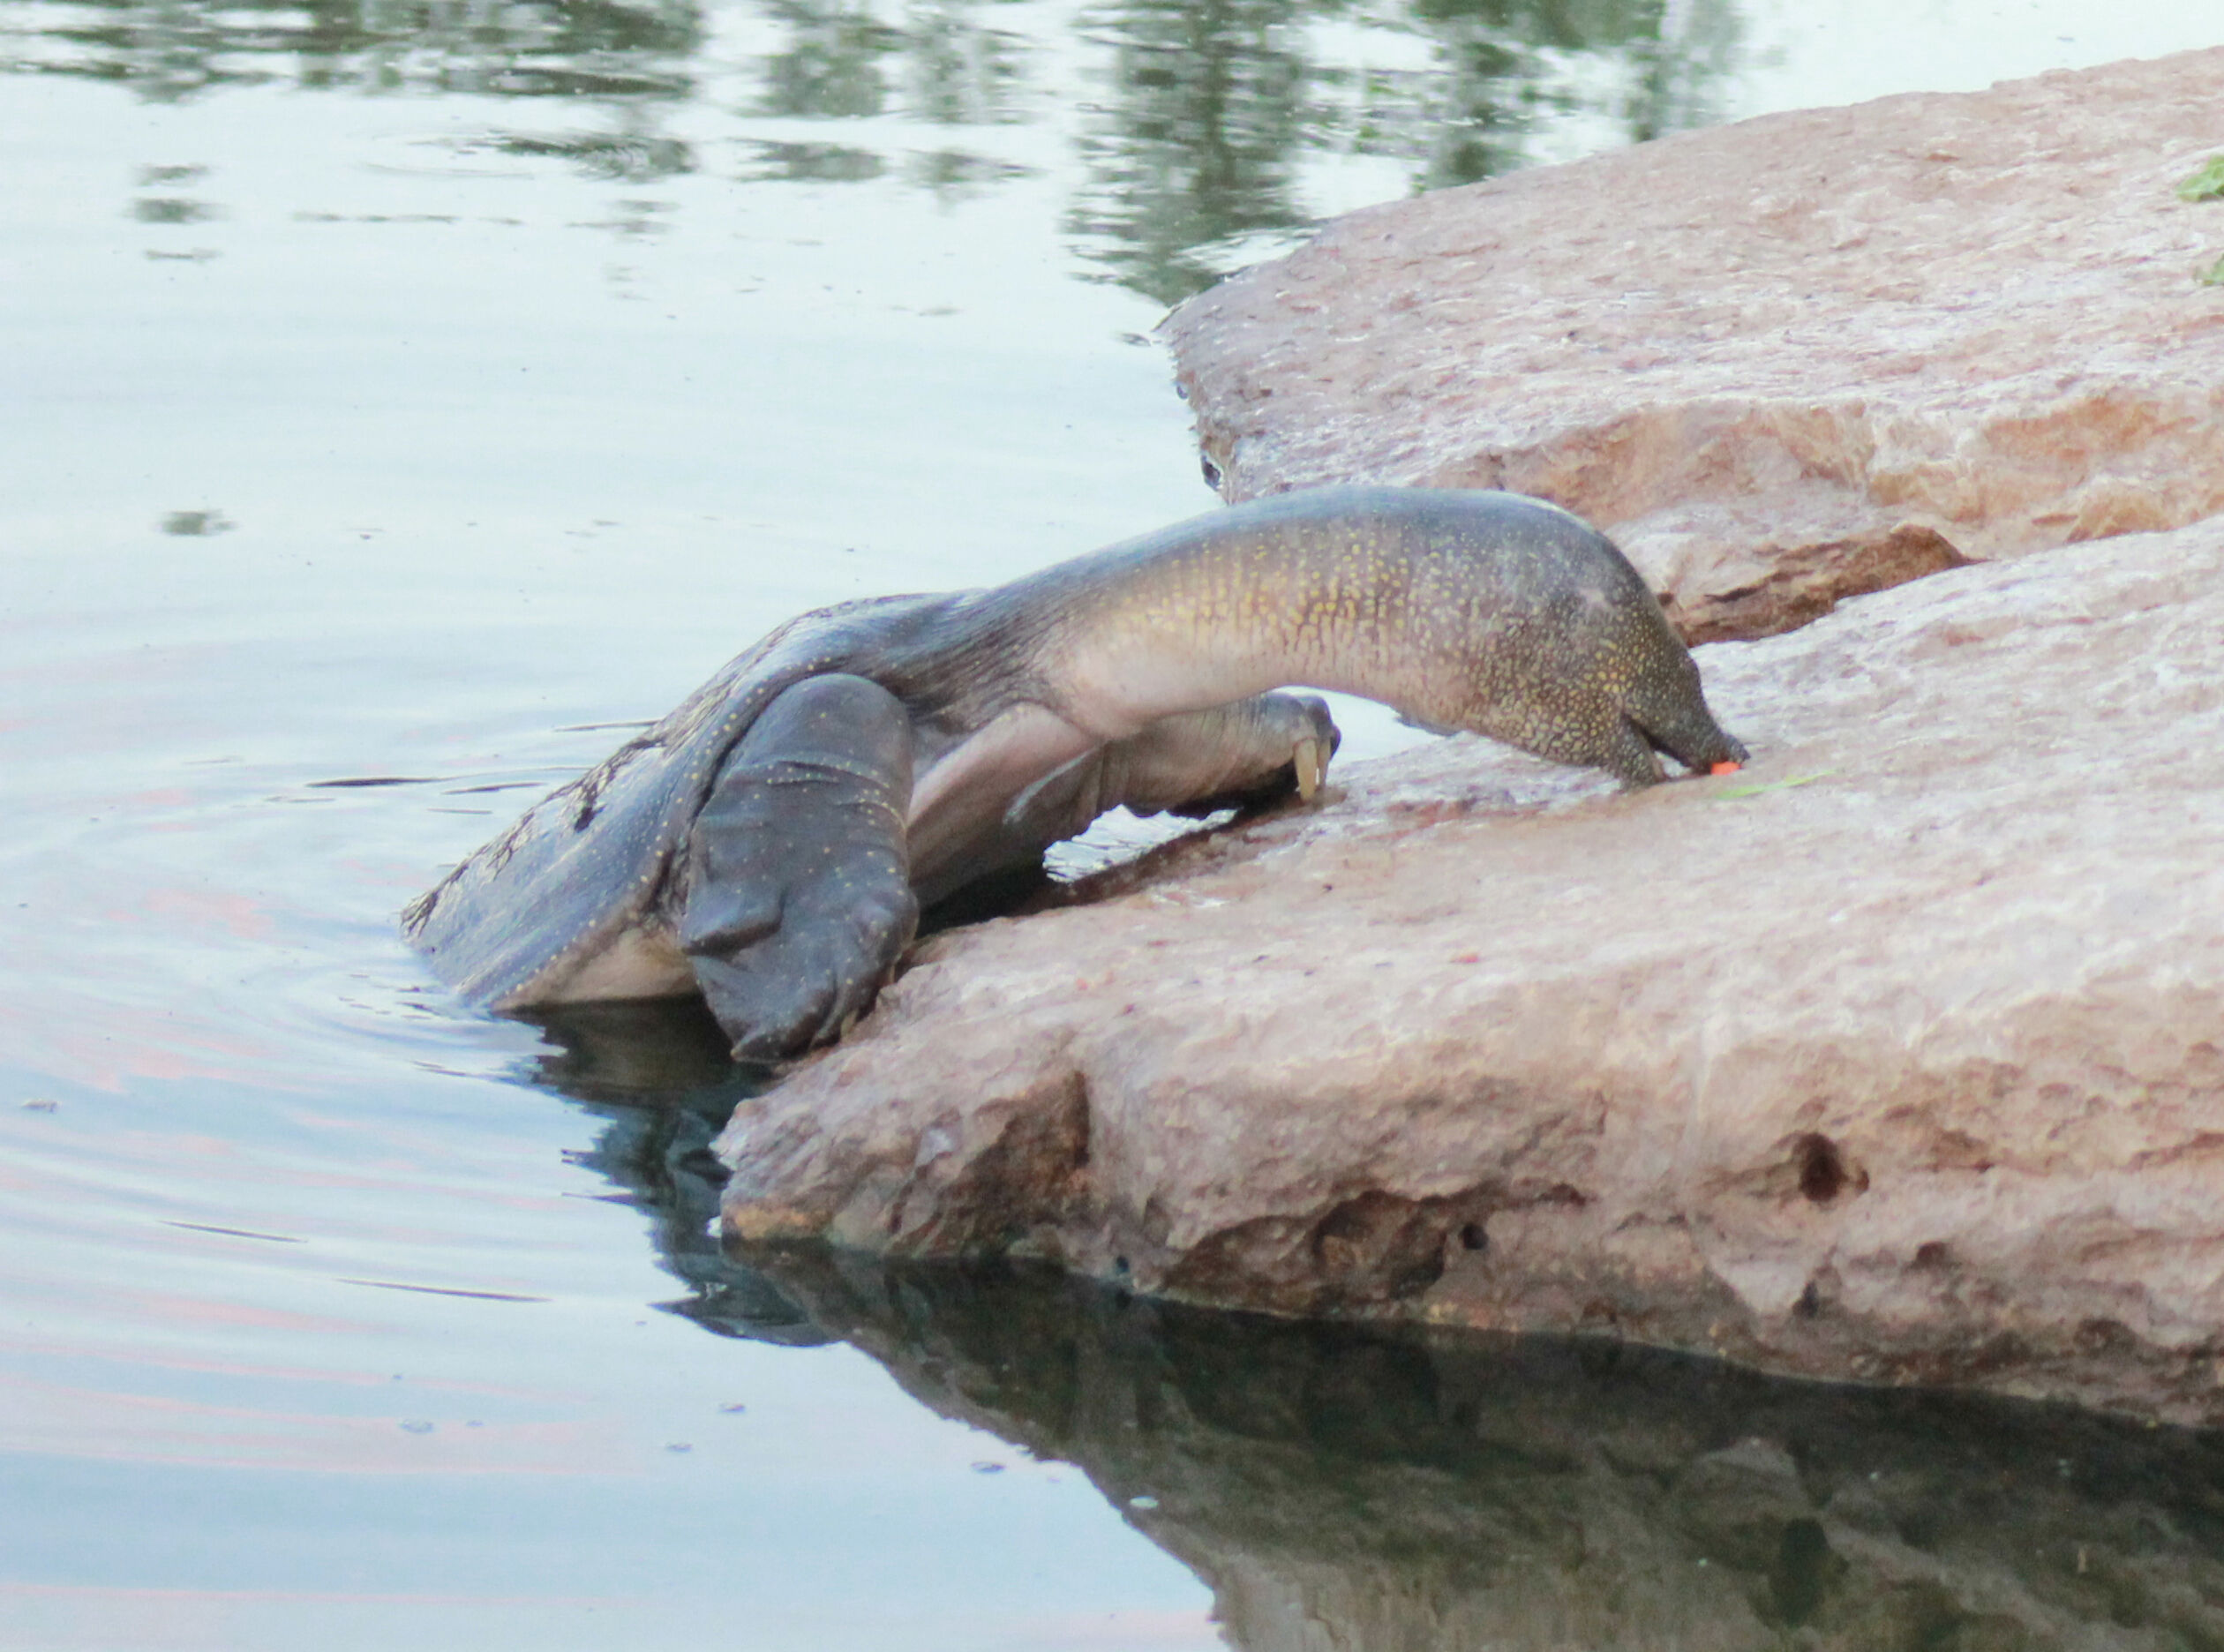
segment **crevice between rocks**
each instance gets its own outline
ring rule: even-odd
[[[1754,640],[1794,630],[1828,614],[1846,599],[1883,590],[1935,574],[1972,565],[1949,539],[1931,527],[1902,524],[1879,535],[1807,544],[1769,552],[1770,572],[1761,581],[1717,593],[1701,593],[1688,598],[1672,590],[1663,597],[1671,621],[1690,646],[1727,640]]]
[[[1414,1198],[1376,1188],[1352,1193],[1313,1213],[1263,1217],[1231,1225],[1190,1246],[1166,1265],[1155,1288],[1176,1298],[1301,1314],[1350,1312],[1407,1303],[1426,1292],[1444,1276],[1449,1254],[1483,1252],[1488,1246],[1486,1222],[1497,1203],[1491,1183],[1480,1183],[1451,1194]]]

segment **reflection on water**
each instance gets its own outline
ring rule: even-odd
[[[1023,35],[984,24],[981,15],[995,15],[994,10],[966,4],[962,0],[943,0],[943,4],[916,4],[906,13],[905,58],[909,108],[921,119],[944,125],[1007,124],[1026,119],[1026,108],[1018,95],[1023,85],[1022,62],[1028,47]]]
[[[229,531],[234,526],[220,510],[204,509],[200,510],[182,510],[168,513],[162,521],[161,529],[167,535],[181,537],[211,537]]]
[[[1301,6],[1269,0],[1119,0],[1091,15],[1098,40],[1112,49],[1111,95],[1094,113],[1082,140],[1092,179],[1069,217],[1069,226],[1115,277],[1169,304],[1216,280],[1206,249],[1270,230],[1292,229],[1305,222],[1294,189],[1309,79],[1298,33]]]
[[[1426,155],[1418,186],[1431,189],[1480,180],[1532,162],[1529,143],[1543,120],[1589,112],[1619,125],[1619,141],[1639,142],[1717,119],[1714,89],[1734,65],[1739,21],[1725,0],[1676,4],[1671,0],[1415,0],[1416,21],[1431,37],[1439,58],[1454,67],[1438,87],[1419,88],[1408,108],[1385,111],[1385,126],[1394,130],[1401,116],[1413,124],[1401,135],[1405,150]]]
[[[789,46],[764,59],[760,69],[764,88],[757,102],[758,112],[769,116],[830,119],[869,117],[883,113],[890,94],[881,59],[899,51],[905,43],[903,32],[853,8],[776,2],[769,10],[789,27]]]
[[[696,166],[691,147],[680,140],[645,134],[618,133],[543,136],[515,134],[459,141],[455,146],[461,154],[478,150],[534,157],[552,157],[569,161],[584,176],[609,181],[647,182],[694,171]]]
[[[1338,0],[1116,0],[1088,13],[1093,36],[1110,51],[1109,94],[1080,139],[1092,177],[1074,206],[1069,226],[1116,279],[1170,305],[1281,245],[1280,239],[1311,224],[1301,181],[1308,158],[1323,154],[1376,155],[1400,163],[1409,191],[1470,183],[1536,162],[1547,131],[1582,131],[1585,150],[1640,140],[1716,118],[1711,90],[1733,65],[1739,24],[1724,0],[1412,0],[1407,7],[1356,8]],[[1315,31],[1330,24],[1361,36],[1360,61],[1314,45]],[[1394,42],[1420,50],[1419,63],[1397,64]],[[1388,49],[1391,64],[1368,63],[1368,50]]]
[[[38,34],[77,49],[68,55],[41,53],[31,61],[41,71],[128,81],[143,98],[169,102],[225,86],[281,84],[304,89],[349,89],[598,98],[681,98],[692,88],[683,64],[702,44],[702,8],[691,4],[621,5],[593,0],[525,0],[358,4],[352,0],[244,0],[221,5],[181,0],[71,0],[42,8],[54,17]]]
[[[1649,137],[1712,118],[1712,89],[1735,65],[1739,26],[1727,0],[1106,0],[1079,11],[1077,35],[1091,53],[1075,67],[1048,68],[1073,23],[1044,9],[935,0],[892,7],[770,0],[722,12],[691,4],[338,4],[217,5],[206,0],[34,0],[18,13],[34,20],[0,67],[122,81],[147,100],[171,102],[244,86],[563,101],[596,131],[529,126],[445,140],[454,152],[554,159],[592,178],[642,184],[710,165],[698,144],[665,130],[676,110],[716,101],[762,123],[820,123],[858,137],[747,136],[734,176],[740,181],[855,184],[891,176],[945,200],[1036,175],[1041,166],[951,143],[892,154],[875,124],[893,115],[915,130],[958,131],[1039,124],[1056,142],[1068,116],[1080,170],[1064,218],[1076,251],[1106,278],[1169,304],[1285,244],[1324,211],[1308,175],[1334,161],[1380,162],[1375,195],[1471,181],[1536,161]],[[213,203],[149,194],[132,205],[143,222],[179,226],[222,215]],[[719,30],[745,22],[776,50],[727,52]]]
[[[810,1324],[871,1354],[927,1406],[988,1429],[1037,1457],[1077,1462],[1130,1520],[1213,1588],[1224,1631],[1247,1652],[1431,1652],[1481,1648],[1860,1648],[1863,1652],[2037,1646],[2210,1646],[2224,1633],[2224,1440],[2032,1405],[1770,1381],[1699,1361],[1604,1344],[1498,1339],[1246,1318],[1122,1297],[1057,1278],[878,1265],[793,1253],[764,1258],[755,1303],[784,1295]],[[756,1335],[748,1306],[732,1328]]]
[[[609,1179],[618,1198],[652,1218],[651,1239],[661,1264],[687,1288],[687,1296],[658,1305],[719,1333],[793,1346],[815,1346],[832,1340],[757,1272],[730,1263],[713,1233],[725,1174],[710,1146],[738,1102],[762,1092],[777,1076],[772,1070],[735,1064],[727,1058],[727,1040],[699,1000],[573,1005],[534,1015],[555,1048],[530,1063],[522,1077],[572,1100],[604,1123],[591,1149],[567,1156]]]

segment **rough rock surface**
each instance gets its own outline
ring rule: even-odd
[[[1770,1380],[1717,1364],[1581,1341],[1456,1337],[1210,1314],[1078,1287],[812,1255],[775,1260],[772,1278],[813,1324],[880,1359],[913,1397],[1047,1459],[1075,1461],[1132,1524],[1206,1581],[1228,1642],[1249,1652],[1560,1652],[1574,1647],[1668,1652],[1878,1652],[1923,1648],[2053,1648],[2130,1652],[2224,1641],[2224,1440],[1970,1395],[1888,1393]]]
[[[1502,487],[1551,498],[1604,526],[1646,571],[1691,639],[1765,635],[1806,621],[1843,597],[1973,559],[2190,522],[2224,509],[2224,290],[2193,279],[2224,252],[2224,204],[2181,202],[2172,187],[2224,145],[2217,114],[2224,49],[2002,84],[1981,94],[1912,95],[1749,121],[1347,215],[1296,255],[1243,273],[1183,306],[1167,326],[1206,452],[1229,500],[1333,481]]]
[[[1020,1250],[1176,1297],[1282,1310],[1397,1315],[1510,1330],[1596,1330],[1787,1371],[2062,1395],[2171,1418],[2224,1422],[2224,520],[1955,571],[1852,602],[1799,632],[1699,650],[1713,705],[1757,755],[1747,772],[1628,792],[1462,738],[1346,774],[1342,799],[1170,855],[1129,894],[938,938],[853,1039],[737,1113],[723,1138],[727,1232],[755,1242],[820,1237],[895,1255]]]

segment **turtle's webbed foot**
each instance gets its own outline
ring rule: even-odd
[[[775,699],[725,762],[692,831],[678,935],[706,1000],[742,1060],[778,1060],[838,1037],[868,1009],[913,936],[919,910],[909,881],[903,822],[911,785],[909,722],[893,696],[863,679],[832,675],[804,680]]]
[[[909,942],[917,921],[917,905],[900,874],[890,882],[876,880],[855,866],[821,882],[790,884],[777,925],[769,932],[729,951],[704,948],[684,926],[681,937],[706,1002],[729,1036],[737,1060],[778,1060],[839,1038],[871,1005]]]

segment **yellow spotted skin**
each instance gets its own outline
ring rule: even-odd
[[[552,793],[407,911],[404,931],[465,995],[502,1008],[595,995],[607,980],[687,990],[689,966],[671,937],[690,831],[727,756],[777,695],[807,680],[843,672],[883,688],[898,702],[913,744],[906,772],[991,773],[1006,790],[977,814],[996,820],[1009,794],[1042,776],[958,762],[1026,716],[1072,736],[1080,750],[1293,682],[1347,691],[1388,703],[1424,727],[1470,730],[1555,761],[1600,768],[1635,785],[1663,778],[1657,751],[1700,771],[1747,755],[1707,709],[1697,668],[1636,571],[1606,537],[1557,507],[1505,492],[1353,487],[1286,494],[1227,509],[1078,558],[993,589],[873,599],[803,614],[733,661],[675,711],[580,779]]]
[[[1096,715],[1154,716],[1163,684],[1198,676],[1239,694],[1290,680],[1346,690],[1390,703],[1424,726],[1475,731],[1555,760],[1604,769],[1636,785],[1662,778],[1656,747],[1700,769],[1743,757],[1706,709],[1696,667],[1636,571],[1605,537],[1556,507],[1501,492],[1351,488],[1281,495],[1064,564],[990,596],[1015,616],[1043,616],[1046,674],[1080,686]]]

